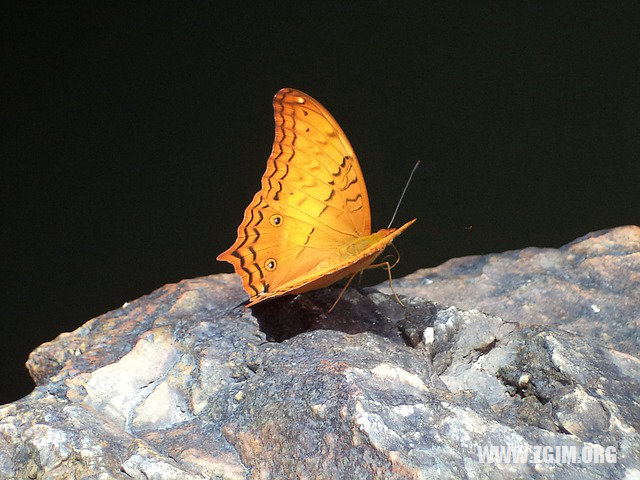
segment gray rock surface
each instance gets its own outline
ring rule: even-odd
[[[331,479],[524,478],[627,479],[640,477],[640,361],[633,342],[620,342],[626,349],[612,347],[611,340],[586,329],[582,335],[565,329],[582,310],[556,318],[550,314],[537,325],[529,311],[518,321],[470,308],[430,302],[428,297],[405,297],[405,309],[390,296],[373,289],[349,289],[332,314],[325,313],[340,289],[329,288],[256,306],[252,309],[233,308],[246,297],[234,275],[217,275],[170,284],[38,347],[26,364],[37,384],[33,394],[0,408],[0,478],[77,479]],[[522,447],[529,462],[482,462],[478,455],[489,445]],[[612,291],[637,281],[637,269],[617,269],[609,283]],[[556,463],[563,445],[566,453],[576,452],[575,463]],[[621,312],[638,311],[638,297],[627,299]],[[591,451],[604,463],[581,462]],[[609,316],[592,319],[605,331]],[[612,232],[593,235],[593,247]],[[550,277],[558,278],[558,266],[549,265]]]
[[[640,226],[626,226],[588,234],[558,249],[533,247],[491,255],[473,256],[452,259],[437,267],[421,269],[393,283],[397,292],[412,296],[419,296],[444,305],[455,305],[466,310],[474,308],[502,318],[529,324],[550,324],[589,337],[596,338],[618,350],[637,355],[640,350]],[[381,284],[378,288],[388,293],[387,284]]]

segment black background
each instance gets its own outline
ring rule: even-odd
[[[418,216],[419,221],[395,242],[403,255],[396,277],[456,257],[532,246],[558,247],[590,231],[639,222],[638,171],[640,120],[640,13],[637,1],[563,4],[462,3],[397,7],[396,2],[350,2],[348,8],[325,2],[308,9],[304,3],[245,3],[233,10],[202,3],[60,4],[17,3],[2,18],[2,191],[3,293],[0,403],[15,400],[33,388],[23,364],[29,352],[39,344],[167,283],[232,269],[214,258],[232,243],[244,209],[259,186],[273,138],[272,97],[279,88],[289,86],[303,90],[322,102],[343,126],[360,160],[370,195],[374,229],[386,226],[413,162],[423,160],[396,223]],[[369,284],[384,280],[374,273],[367,276]]]

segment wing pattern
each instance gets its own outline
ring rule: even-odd
[[[308,95],[294,89],[281,89],[274,98],[275,136],[271,154],[267,161],[267,167],[261,181],[261,188],[245,211],[244,218],[238,229],[237,241],[217,258],[231,263],[242,279],[243,286],[253,301],[259,296],[268,296],[269,292],[326,265],[336,261],[340,247],[371,232],[369,201],[361,170],[354,152],[344,132],[325,108]]]

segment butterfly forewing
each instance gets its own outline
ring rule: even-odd
[[[313,195],[328,207],[317,217],[317,221],[335,225],[343,225],[343,230],[354,236],[368,235],[371,231],[369,201],[362,173],[355,154],[345,134],[330,113],[315,100],[302,92],[290,89],[282,89],[276,95],[273,101],[276,132],[272,153],[267,163],[267,169],[262,184],[263,190],[277,199],[295,207],[301,198],[289,198],[279,194],[278,187],[272,192],[273,182],[269,182],[270,164],[280,170],[280,187],[287,186],[291,189],[302,190],[301,195]],[[306,177],[314,177],[321,189],[316,191],[307,190],[299,182],[286,178],[291,170]]]

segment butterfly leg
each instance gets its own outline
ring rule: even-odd
[[[393,268],[399,263],[400,259],[400,254],[398,250],[393,243],[390,244],[393,249],[394,249],[397,256],[397,257],[393,264],[390,268]]]
[[[400,259],[400,254],[399,252],[393,243],[389,245],[395,250],[396,256],[395,260],[391,266],[390,265],[391,270],[393,268],[399,263]],[[384,266],[384,265],[383,261],[373,266],[366,267],[368,268],[372,268],[377,267]],[[390,254],[383,257],[383,260],[387,258],[393,258],[393,255]]]
[[[367,269],[383,267],[387,269],[389,281],[389,286],[396,300],[401,306],[405,306],[399,298],[393,287],[392,280],[391,269],[399,262],[399,257],[394,264],[390,266],[389,262],[383,262],[376,264],[368,265]]]
[[[341,291],[338,297],[330,308],[327,313],[331,313],[331,312],[337,304],[354,278],[358,271],[351,276],[346,284]]]

